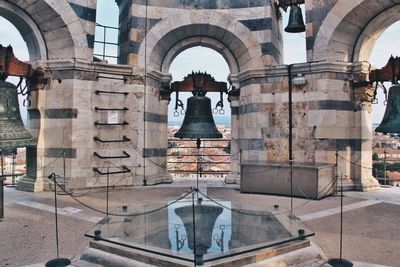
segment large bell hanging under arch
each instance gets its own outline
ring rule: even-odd
[[[375,130],[375,132],[380,132],[385,134],[388,133],[400,133],[400,85],[396,84],[389,89],[386,109],[382,121],[379,126]]]
[[[290,11],[288,25],[285,29],[285,32],[293,33],[297,33],[304,32],[305,30],[305,26],[302,14],[302,11],[300,7],[296,5],[292,6],[291,5]]]
[[[31,134],[27,131],[21,119],[18,101],[18,94],[16,86],[11,83],[4,81],[0,80],[0,148],[4,154],[9,154],[15,149],[19,147],[28,147],[35,146],[35,141]]]
[[[212,114],[211,105],[211,99],[204,95],[198,94],[191,97],[187,101],[187,109],[185,115],[184,120],[180,129],[174,135],[174,137],[183,138],[197,139],[210,138],[222,138],[222,134],[218,130],[215,124]]]

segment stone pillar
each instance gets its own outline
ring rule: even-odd
[[[373,135],[372,122],[372,110],[371,103],[373,96],[374,87],[367,85],[355,88],[355,101],[359,103],[360,108],[357,112],[355,118],[356,123],[360,130],[360,138],[361,142],[359,151],[355,151],[352,161],[355,162],[355,175],[354,184],[356,190],[367,191],[376,190],[380,188],[379,181],[372,176],[372,139]]]
[[[163,85],[169,84],[171,77],[155,71],[150,71],[146,83],[146,97],[142,100],[146,101],[145,106],[143,106],[144,114],[144,126],[139,128],[139,135],[142,140],[138,141],[142,143],[143,150],[143,154],[145,158],[145,171],[142,167],[142,176],[144,173],[144,184],[148,185],[152,185],[165,182],[170,183],[172,179],[167,171],[167,149],[168,139],[167,135],[168,107],[168,101],[161,98],[160,91]]]
[[[42,191],[43,189],[42,183],[37,178],[37,172],[36,174],[37,166],[37,146],[26,148],[26,175],[22,177],[19,181],[16,189],[18,190],[30,192]],[[40,120],[41,116],[38,107],[37,102],[37,98],[38,92],[32,91],[30,98],[31,102],[31,106],[27,108],[28,116],[28,123],[27,128],[36,141],[37,141],[39,137],[40,125]]]
[[[240,160],[241,155],[239,145],[239,92],[237,92],[237,95],[231,94],[228,99],[230,103],[231,111],[231,137],[230,150],[231,158],[230,173],[225,177],[225,182],[229,184],[235,184],[233,183],[240,184]]]

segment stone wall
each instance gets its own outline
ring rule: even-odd
[[[292,94],[293,134],[293,159],[296,164],[315,165],[336,163],[336,150],[338,154],[338,173],[344,173],[349,178],[347,182],[357,187],[367,188],[366,183],[370,181],[370,186],[376,186],[372,178],[371,165],[371,145],[372,131],[371,110],[365,107],[371,104],[364,99],[355,98],[355,92],[351,80],[368,71],[369,64],[354,65],[347,63],[322,62],[320,63],[300,63],[292,66],[292,78],[298,73],[304,74],[307,81],[307,85],[300,87],[293,86]],[[253,163],[278,163],[289,164],[289,129],[288,66],[278,66],[270,68],[266,68],[266,76],[254,78],[258,73],[249,73],[245,76],[239,76],[241,91],[238,110],[239,116],[238,148],[242,150],[242,162]],[[359,96],[366,96],[364,91]]]
[[[261,57],[266,65],[271,64],[282,63],[282,37],[279,28],[280,22],[277,18],[274,6],[270,0],[265,0],[251,1],[247,0],[241,1],[218,1],[214,0],[188,1],[184,0],[174,1],[165,1],[161,0],[149,1],[146,7],[146,1],[136,0],[118,0],[117,2],[120,8],[120,25],[121,30],[119,39],[121,44],[119,59],[119,64],[128,64],[137,65],[139,61],[138,57],[144,41],[145,33],[165,20],[171,21],[166,27],[166,30],[171,31],[176,30],[160,48],[160,50],[170,48],[170,44],[178,43],[190,37],[199,36],[210,36],[216,39],[221,39],[225,45],[238,45],[236,44],[229,44],[229,36],[220,30],[219,27],[226,29],[228,33],[234,31],[237,27],[236,22],[245,28],[240,30],[247,30],[251,32],[257,43],[257,48],[261,49]],[[190,26],[179,30],[184,24]],[[204,12],[207,19],[201,19]],[[148,19],[146,23],[146,13]],[[234,51],[238,47],[231,49]],[[211,27],[216,24],[215,28]]]

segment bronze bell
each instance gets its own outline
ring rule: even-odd
[[[385,134],[388,133],[400,133],[400,85],[397,84],[392,86],[389,90],[387,102],[387,106],[382,121],[379,126],[375,129],[375,132],[381,132]]]
[[[0,147],[4,154],[8,154],[12,152],[15,148],[20,147],[26,147],[35,146],[35,141],[30,133],[25,128],[20,115],[18,100],[18,94],[16,86],[11,83],[0,80]]]
[[[211,100],[203,94],[198,94],[191,97],[187,99],[187,108],[183,122],[181,128],[175,133],[174,137],[183,138],[197,139],[204,138],[222,138],[222,134],[218,130],[216,126],[212,115],[211,104]]]
[[[300,7],[296,5],[292,6],[291,6],[289,18],[288,25],[285,29],[286,32],[293,33],[297,33],[304,32],[305,30],[305,25],[303,20],[302,11]]]

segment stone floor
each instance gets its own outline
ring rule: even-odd
[[[400,188],[391,187],[372,192],[345,192],[344,207],[343,257],[354,262],[356,266],[389,266],[400,267],[400,255],[398,251],[400,247]],[[54,192],[30,193],[17,191],[13,188],[5,187],[5,218],[0,223],[0,266],[23,266],[27,265],[42,266],[47,261],[56,257],[54,202]],[[339,257],[340,196],[332,196],[318,201],[297,198],[293,198],[293,211],[316,234],[313,241],[320,246],[328,258]],[[59,194],[57,198],[59,206],[59,239],[60,257],[73,258],[87,246],[89,240],[83,234],[105,215],[89,208],[73,200],[70,196]],[[110,189],[109,196],[109,209],[124,204],[133,205],[137,203],[141,203],[176,199],[196,185],[196,180],[181,178],[172,184],[131,188],[118,188]],[[210,181],[199,180],[199,188],[213,198],[235,201],[240,201],[243,205],[272,206],[276,204],[290,208],[292,200],[288,197],[250,194],[241,194],[237,185],[225,185],[221,179]],[[106,204],[106,189],[94,189],[89,192],[81,191],[73,194],[86,194],[78,199],[86,205],[104,211]]]

